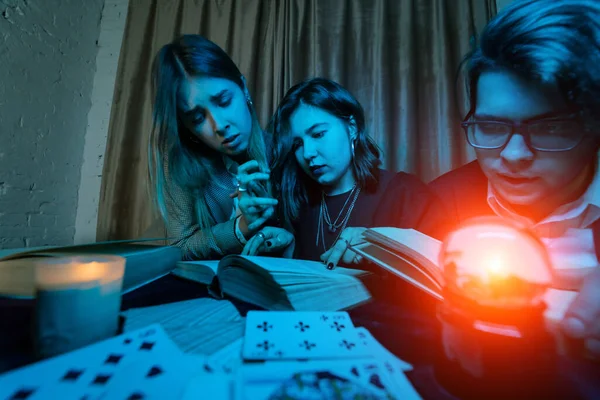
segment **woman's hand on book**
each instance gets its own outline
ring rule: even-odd
[[[266,253],[281,252],[291,245],[294,240],[293,234],[282,228],[272,227],[264,227],[251,238],[246,244],[242,252],[242,255],[256,255],[262,253]]]
[[[236,178],[238,183],[238,190],[232,194],[232,197],[238,197],[238,206],[243,216],[240,227],[245,236],[250,236],[275,214],[275,207],[279,201],[271,197],[261,182],[268,182],[270,175],[268,170],[262,170],[257,161],[252,160],[241,165],[238,169],[238,174]]]
[[[358,227],[351,227],[349,228],[345,228],[333,246],[321,256],[321,259],[330,270],[335,268],[341,260],[345,264],[357,264],[362,261],[362,257],[348,247],[353,245],[357,245],[364,242],[363,234],[366,230],[366,228]]]
[[[562,322],[562,329],[569,338],[583,340],[586,352],[594,358],[600,359],[600,266],[597,266],[593,271],[586,275],[583,279],[581,288],[578,295],[568,309]]]

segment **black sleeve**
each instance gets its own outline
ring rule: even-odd
[[[459,216],[458,207],[455,196],[454,189],[453,174],[445,174],[429,183],[428,187],[431,192],[439,201],[445,215],[446,226],[450,229],[455,228],[459,223],[460,218]],[[468,199],[468,195],[464,197]]]
[[[387,186],[374,215],[374,226],[384,227],[409,228],[415,229],[432,237],[442,240],[448,232],[450,223],[447,219],[447,215],[439,198],[431,191],[427,185],[414,175],[401,172],[396,174]]]
[[[445,218],[448,224],[448,228],[452,230],[456,229],[461,223],[474,217],[489,216],[495,215],[488,203],[487,197],[488,193],[488,181],[477,161],[473,161],[463,166],[448,172],[444,174],[428,184],[428,186],[435,196],[441,200],[443,204],[444,210],[447,214]]]

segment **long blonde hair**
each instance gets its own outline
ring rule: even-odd
[[[152,195],[164,220],[168,223],[167,201],[175,202],[178,200],[173,195],[176,186],[194,195],[196,212],[200,228],[204,229],[213,225],[203,194],[203,190],[219,168],[225,168],[220,161],[220,153],[194,140],[192,134],[180,122],[177,111],[177,95],[180,85],[188,79],[194,77],[210,77],[227,79],[238,85],[243,91],[247,90],[243,76],[233,61],[218,45],[199,35],[183,35],[160,49],[153,62],[152,72],[153,124],[148,149],[149,177]],[[247,154],[249,159],[257,160],[261,166],[267,166],[266,149],[262,131],[252,104],[248,97],[248,105],[253,121]]]

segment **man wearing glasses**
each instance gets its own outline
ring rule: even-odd
[[[494,215],[518,221],[533,229],[546,244],[557,275],[565,286],[580,290],[580,294],[567,312],[563,325],[565,332],[575,338],[583,338],[590,354],[600,355],[600,177],[597,159],[600,143],[600,27],[596,22],[600,17],[600,5],[597,1],[579,0],[520,0],[513,3],[496,16],[484,29],[479,46],[468,59],[468,82],[470,97],[470,110],[462,124],[468,143],[475,149],[477,160],[440,177],[430,184],[447,208],[451,226],[472,217]]]
[[[519,221],[534,228],[542,237],[553,237],[571,228],[581,228],[600,219],[600,183],[597,178],[596,160],[598,141],[592,126],[588,126],[576,112],[569,112],[558,91],[548,87],[540,87],[507,70],[482,72],[478,79],[475,105],[462,123],[468,143],[475,149],[478,160],[440,177],[431,183],[457,223],[474,216],[497,215]],[[597,261],[594,256],[590,261],[593,267]]]

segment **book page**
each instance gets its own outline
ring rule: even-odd
[[[327,270],[325,265],[321,262],[305,260],[260,256],[244,256],[232,255],[224,258],[221,262],[221,268],[238,265],[241,261],[245,267],[249,267],[258,266],[258,269],[262,269],[271,272],[277,272],[288,273],[292,275],[319,275],[329,277],[333,275],[343,275],[360,276],[367,273],[361,270],[339,267],[333,271]]]
[[[124,332],[133,331],[157,323],[161,325],[181,350],[187,353],[210,355],[235,341],[243,336],[245,322],[234,305],[230,301],[207,298],[195,299],[148,307],[130,309],[121,313],[125,318]]]
[[[183,261],[177,262],[176,267],[172,272],[175,276],[205,284],[210,285],[213,279],[217,274],[219,267],[220,261],[216,260],[209,260],[205,261]]]
[[[46,256],[53,256],[58,254],[67,253],[71,254],[76,253],[91,253],[95,252],[104,253],[113,249],[126,249],[130,252],[137,250],[142,251],[159,246],[145,245],[136,245],[134,244],[161,240],[165,240],[165,238],[150,238],[146,239],[126,240],[99,242],[68,246],[46,246],[27,248],[23,248],[0,250],[0,262],[8,260],[37,256],[39,252]]]
[[[105,254],[124,257],[126,261],[121,293],[127,293],[170,273],[181,256],[180,250],[174,247],[166,246],[161,247],[135,244],[99,244],[92,246],[59,247],[30,253],[24,256],[20,253],[14,257],[8,257],[0,261],[0,294],[15,297],[32,298],[35,293],[35,271],[36,265],[43,265],[43,259],[58,257],[75,257],[84,255]],[[40,263],[33,262],[37,259]]]
[[[370,261],[381,268],[402,279],[424,291],[438,300],[442,300],[442,283],[437,281],[441,277],[434,277],[430,275],[428,271],[423,268],[416,262],[408,258],[394,253],[382,247],[372,244],[364,244],[353,248],[356,252],[367,260]]]
[[[223,292],[239,299],[262,307],[269,310],[311,310],[332,311],[353,307],[369,299],[370,295],[358,277],[370,273],[362,270],[339,267],[333,270],[327,270],[322,262],[271,257],[230,255],[222,258],[218,273],[219,281]]]
[[[364,235],[367,241],[387,248],[395,253],[406,254],[412,259],[418,262],[424,268],[430,271],[431,275],[438,275],[441,268],[439,265],[439,257],[441,250],[441,242],[435,239],[413,229],[403,229],[397,228],[383,227],[381,228],[372,228],[367,230]]]
[[[26,254],[30,254],[34,252],[46,250],[51,249],[55,249],[55,247],[49,246],[41,246],[43,247],[20,248],[8,249],[4,249],[0,250],[0,262],[4,260],[13,259]]]

